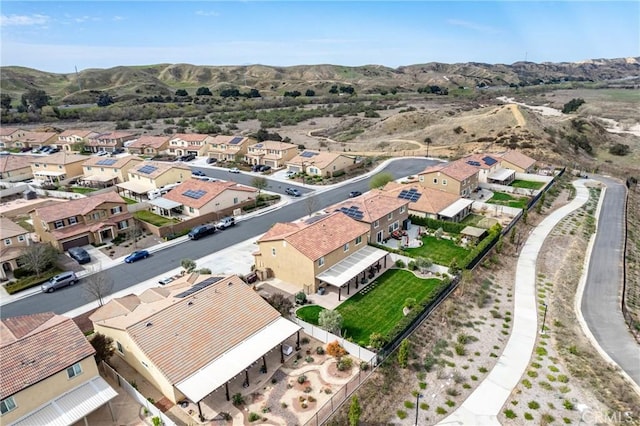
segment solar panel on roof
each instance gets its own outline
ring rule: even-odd
[[[187,290],[174,296],[178,298],[183,298],[190,295],[211,285],[223,279],[223,277],[211,277],[193,286]]]
[[[341,207],[339,210],[348,216],[354,219],[359,220],[363,219],[364,215],[363,216],[363,212],[360,211],[357,206],[353,206],[349,207]]]
[[[184,192],[183,191],[183,195],[190,198],[197,199],[201,198],[202,196],[206,194],[206,191],[204,190],[188,190]]]
[[[304,151],[299,155],[302,157],[306,158],[310,158],[316,155],[318,155],[318,153],[309,151]]]
[[[480,165],[480,163],[476,161],[469,160],[468,162],[467,160],[467,164],[477,167],[481,166]]]
[[[234,145],[235,145],[241,142],[244,138],[245,137],[235,137],[229,141],[229,144]]]
[[[116,163],[118,161],[114,159],[102,159],[95,164],[98,165],[103,165],[110,166]]]
[[[398,194],[398,198],[408,200],[412,202],[416,202],[420,197],[421,193],[417,192],[417,189],[413,188],[409,189],[411,190],[403,190]]]
[[[485,163],[486,165],[491,166],[497,162],[498,161],[493,158],[487,156],[482,159]]]
[[[255,147],[258,148],[262,148],[263,146],[263,144],[256,144]]]
[[[156,171],[158,168],[154,166],[150,165],[144,165],[144,166],[138,169],[138,171],[139,173],[150,174]]]

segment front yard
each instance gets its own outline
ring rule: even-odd
[[[448,266],[454,258],[460,261],[466,257],[469,252],[469,250],[459,246],[453,241],[448,239],[439,239],[433,236],[422,236],[422,246],[414,248],[409,248],[403,249],[413,257],[420,257],[429,258],[435,263],[441,265]]]
[[[525,209],[529,200],[528,197],[515,197],[509,194],[497,192],[495,192],[493,196],[489,200],[485,201],[490,204],[502,205],[505,206],[523,209]]]
[[[146,210],[140,210],[142,211],[135,212],[134,215],[135,218],[142,221],[147,222],[158,227],[160,227],[171,224],[179,223],[178,219],[169,218],[161,216]]]

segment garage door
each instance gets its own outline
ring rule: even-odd
[[[273,168],[275,168],[277,163],[275,160],[266,160],[265,159],[264,164],[269,166]]]
[[[65,251],[69,249],[69,248],[81,246],[90,244],[89,243],[89,237],[88,235],[83,237],[67,241],[63,243],[62,242],[62,247],[63,251]]]

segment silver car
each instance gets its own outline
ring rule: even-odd
[[[75,273],[75,272],[70,271],[64,272],[55,276],[48,281],[42,284],[41,288],[43,292],[51,293],[60,288],[67,286],[71,286],[78,282],[78,278]]]

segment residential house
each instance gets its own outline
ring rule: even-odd
[[[101,152],[99,151],[113,152],[118,148],[123,148],[125,142],[135,139],[137,135],[127,132],[115,131],[113,132],[99,133],[88,136],[88,140],[85,144],[85,150],[94,153]]]
[[[95,331],[112,338],[116,349],[114,356],[119,356],[171,401],[177,403],[186,399],[198,405],[200,420],[203,420],[201,402],[213,392],[224,387],[227,401],[231,394],[243,391],[242,382],[232,380],[239,375],[243,376],[247,385],[262,366],[267,369],[265,358],[273,349],[282,354],[283,342],[297,334],[301,328],[284,318],[257,293],[237,276],[198,275],[194,273],[186,275],[166,286],[147,289],[139,295],[132,294],[113,299],[90,315]],[[284,362],[283,355],[279,355],[274,363]]]
[[[302,291],[312,293],[329,285],[336,287],[340,299],[341,289],[346,286],[348,295],[353,283],[356,289],[380,271],[391,267],[392,262],[387,252],[367,245],[371,228],[368,224],[356,221],[340,211],[313,217],[303,221],[284,223],[276,223],[270,230],[257,240],[259,250],[254,254],[256,272],[262,276],[272,276],[295,285]]]
[[[355,220],[368,224],[370,227],[370,234],[371,242],[381,243],[391,237],[391,233],[400,229],[406,229],[409,225],[409,200],[395,197],[378,190],[373,190],[362,195],[328,207],[325,210],[329,212],[336,211],[340,211]]]
[[[478,169],[468,164],[462,160],[458,160],[447,163],[442,163],[429,167],[422,172],[418,174],[419,185],[425,188],[430,188],[447,192],[464,197],[468,197],[478,186]]]
[[[481,183],[492,183],[508,185],[514,180],[515,174],[514,170],[505,169],[501,166],[500,157],[490,154],[473,154],[464,157],[457,161],[462,161],[478,170],[478,181]]]
[[[340,153],[316,151],[312,150],[305,150],[286,162],[287,170],[297,173],[304,172],[309,175],[317,176],[330,177],[337,175],[342,174],[356,163],[355,158]]]
[[[474,201],[443,191],[419,186],[416,182],[405,183],[389,182],[382,189],[386,194],[409,201],[408,210],[410,215],[448,221],[459,222],[471,213],[471,207]]]
[[[0,248],[0,262],[3,266],[0,269],[0,278],[4,279],[8,279],[8,273],[10,273],[20,266],[17,261],[23,251],[32,241],[29,232],[11,220],[5,217],[0,217],[0,225],[2,241]]]
[[[58,139],[56,144],[58,148],[62,151],[68,152],[75,151],[80,151],[77,149],[73,149],[79,145],[77,144],[83,144],[79,146],[81,146],[87,143],[90,140],[88,139],[97,137],[99,133],[94,131],[88,130],[69,129],[64,131],[58,135]]]
[[[25,131],[15,127],[6,127],[2,126],[0,129],[0,148],[5,149],[13,147],[13,140],[21,135],[25,133]]]
[[[213,140],[212,136],[205,134],[198,134],[194,133],[190,134],[178,133],[170,138],[168,151],[170,155],[181,156],[191,154],[195,155],[199,157],[205,156],[209,148],[209,144]]]
[[[214,158],[218,161],[235,161],[239,158],[243,160],[247,152],[248,146],[252,141],[250,138],[241,136],[233,136],[217,135],[210,140],[210,146],[208,156]]]
[[[150,156],[156,156],[165,153],[168,149],[170,136],[156,136],[144,135],[139,137],[139,138],[126,146],[129,153]]]
[[[220,181],[210,182],[204,181],[197,179],[189,179],[172,189],[165,195],[161,198],[152,200],[148,202],[163,209],[170,210],[176,208],[180,209],[185,216],[196,217],[215,212],[227,211],[235,207],[239,208],[244,205],[249,201],[256,199],[258,192],[255,188],[231,182],[224,182]]]
[[[111,401],[118,394],[99,374],[94,357],[95,350],[72,319],[51,312],[0,319],[0,360],[2,360],[2,374],[0,374],[0,423],[10,426],[55,425],[71,425],[84,419],[86,425],[86,416]]]
[[[265,141],[250,145],[249,144],[246,156],[246,161],[251,165],[266,165],[275,168],[281,168],[294,157],[297,155],[298,150],[298,146],[294,144],[276,141]]]
[[[128,211],[126,202],[114,191],[77,199],[36,209],[31,215],[35,232],[41,241],[50,243],[56,248],[64,251],[72,247],[81,246],[96,243],[104,243],[112,239],[132,225],[133,217]]]
[[[514,170],[519,173],[532,173],[534,170],[536,164],[536,160],[518,151],[514,150],[510,150],[500,154],[495,155],[500,158],[502,168],[510,169]]]
[[[131,168],[136,166],[145,161],[137,156],[129,155],[120,157],[112,158],[93,156],[83,163],[83,177],[80,181],[81,184],[92,187],[107,187],[127,181],[129,177],[128,173]]]
[[[41,132],[25,131],[19,133],[12,137],[12,148],[18,149],[29,148],[37,149],[47,145],[54,144],[57,140],[57,133],[53,132]]]
[[[130,198],[139,199],[146,198],[148,192],[154,190],[159,189],[167,185],[183,182],[191,177],[191,169],[187,166],[181,163],[173,163],[153,161],[146,160],[132,167],[128,171],[128,178],[125,182],[117,184],[118,191],[123,193]]]
[[[41,157],[25,155],[2,155],[0,158],[0,180],[10,182],[18,182],[33,179],[33,174],[31,161]]]
[[[83,170],[82,165],[88,158],[82,155],[60,152],[58,153],[33,158],[30,162],[34,179],[50,183],[58,183],[67,179],[83,175]]]

